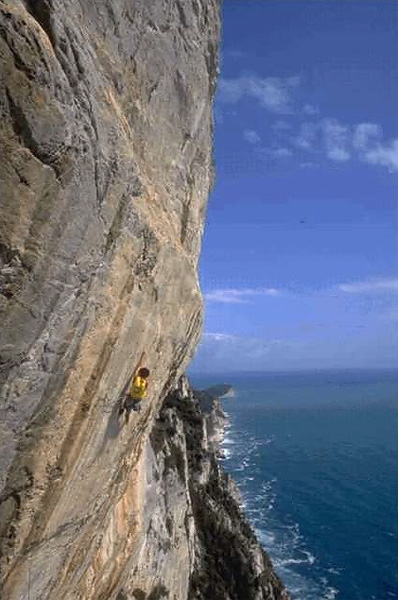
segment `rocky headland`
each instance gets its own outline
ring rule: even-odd
[[[201,336],[202,306],[197,270],[207,200],[214,176],[212,152],[212,104],[217,80],[220,20],[218,0],[98,0],[0,0],[0,600],[158,600],[283,598],[285,594],[232,495],[228,481],[216,461],[217,427],[181,378]],[[143,353],[151,374],[148,398],[126,427],[118,416],[119,404]]]

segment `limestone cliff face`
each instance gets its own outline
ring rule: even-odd
[[[1,428],[0,432],[1,554],[1,586],[5,598],[27,598],[29,579],[32,598],[111,598],[142,533],[144,514],[140,492],[143,481],[143,448],[164,393],[186,366],[201,332],[202,306],[196,270],[208,194],[212,179],[212,99],[216,81],[219,31],[219,0],[12,0],[0,2],[0,194]],[[115,415],[118,398],[128,382],[143,350],[153,374],[148,402],[132,426],[120,430]]]
[[[268,568],[260,549],[243,579],[256,592],[249,596],[228,582],[228,552],[221,548],[219,596],[212,596],[206,578],[216,567],[209,548],[225,530],[211,519],[207,529],[199,497],[208,488],[208,506],[221,511],[228,487],[210,455],[206,422],[189,403],[186,423],[175,406],[160,408],[188,363],[201,332],[202,304],[196,271],[208,194],[212,181],[212,102],[217,74],[219,0],[0,0],[0,554],[0,595],[2,600],[157,600],[189,600],[209,598],[279,598],[276,591],[264,596],[262,579]],[[148,398],[126,427],[117,416],[118,406],[143,351],[152,374]],[[228,502],[224,522],[234,521],[238,508]],[[235,557],[247,542],[236,531]],[[270,590],[279,590],[269,571]],[[191,397],[189,390],[179,391],[179,398]],[[199,445],[191,447],[190,432]]]
[[[234,484],[225,474],[217,461],[217,438],[221,437],[226,418],[217,400],[203,409],[203,394],[194,394],[183,376],[176,388],[166,398],[145,447],[145,482],[142,501],[146,508],[145,534],[136,555],[132,560],[133,566],[119,593],[118,600],[288,600],[289,596],[276,576],[268,559],[260,547],[251,528],[240,509]]]

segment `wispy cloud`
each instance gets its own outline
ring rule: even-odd
[[[327,156],[332,160],[342,162],[347,161],[352,157],[349,150],[350,140],[350,132],[349,128],[342,124],[336,119],[322,119],[321,126],[323,131],[324,141]]]
[[[208,302],[212,302],[230,304],[243,304],[252,303],[255,299],[263,297],[278,297],[282,295],[286,298],[288,297],[292,298],[297,296],[304,297],[330,296],[331,293],[336,296],[340,294],[390,294],[398,291],[398,278],[370,278],[337,284],[330,287],[303,288],[291,287],[287,287],[282,290],[273,287],[265,288],[223,288],[210,290],[204,293],[204,297]]]
[[[300,168],[305,169],[311,169],[318,168],[319,166],[319,165],[313,162],[308,161],[300,164]]]
[[[303,106],[303,113],[310,116],[316,116],[320,114],[320,111],[318,107],[308,103]]]
[[[290,137],[291,144],[300,150],[317,153],[324,153],[329,160],[340,162],[346,162],[353,158],[365,163],[386,167],[391,172],[398,172],[398,138],[388,142],[383,142],[383,131],[380,125],[373,123],[361,123],[351,127],[334,118],[328,118],[317,121],[306,121],[299,126],[298,135]]]
[[[261,139],[257,132],[253,130],[246,129],[243,133],[244,138],[252,145],[256,145],[260,144],[261,140]]]
[[[393,140],[389,143],[383,143],[383,131],[380,125],[373,123],[361,123],[355,127],[353,138],[353,146],[358,152],[359,159],[370,164],[384,166],[388,168],[391,172],[398,171],[398,139]]]
[[[315,121],[306,121],[300,124],[298,134],[291,138],[291,142],[296,148],[310,152],[325,153],[327,157],[332,160],[342,162],[351,159],[351,133],[350,128],[340,123],[337,119],[328,118]]]
[[[312,152],[325,157],[331,161],[344,163],[352,159],[365,163],[386,168],[391,172],[398,172],[398,139],[384,140],[382,127],[375,123],[346,124],[333,117],[322,118],[320,107],[306,101],[300,108],[295,92],[301,83],[299,76],[283,77],[261,77],[252,73],[242,75],[236,78],[221,78],[219,85],[217,116],[218,123],[222,120],[221,104],[236,104],[245,97],[255,99],[262,108],[277,115],[286,115],[284,119],[279,118],[271,127],[274,133],[277,144],[270,140],[268,148],[262,147],[259,132],[247,128],[244,133],[245,140],[252,145],[256,151],[261,151],[274,158],[284,158],[300,151]],[[298,127],[297,133],[293,134],[293,126],[286,117],[294,114],[306,118]]]
[[[292,129],[292,124],[282,119],[278,119],[278,120],[274,122],[271,126],[271,127],[275,133],[280,134],[280,133],[284,133]]]
[[[289,360],[293,366],[302,355],[303,342],[275,339],[266,339],[233,335],[225,333],[214,333],[210,332],[204,334],[200,343],[193,365],[194,370],[201,371],[220,371],[263,370],[268,368],[277,369],[283,368]]]
[[[202,337],[202,342],[219,343],[224,345],[233,343],[240,344],[244,344],[251,347],[254,350],[269,351],[270,348],[283,344],[290,343],[283,340],[275,339],[269,340],[261,338],[246,336],[245,337],[226,333],[209,332],[205,332]]]
[[[263,296],[274,297],[280,295],[280,291],[274,288],[262,288],[258,289],[246,288],[229,288],[227,289],[218,289],[212,290],[204,294],[206,300],[210,302],[215,302],[233,304],[239,304],[251,302],[256,297]]]
[[[338,290],[350,294],[375,294],[387,292],[398,292],[398,278],[392,278],[388,279],[376,279],[340,284],[337,287]]]
[[[291,157],[293,154],[292,150],[288,148],[284,147],[280,147],[278,148],[266,148],[265,147],[264,152],[270,156],[276,159],[282,159]]]
[[[292,150],[289,148],[281,146],[270,147],[266,147],[260,142],[262,142],[261,138],[257,132],[253,130],[245,129],[243,135],[247,142],[252,145],[257,150],[258,156],[269,157],[279,160],[291,157],[293,154]]]
[[[206,340],[220,342],[224,342],[231,341],[236,339],[236,336],[229,334],[221,333],[205,332],[202,337]]]
[[[293,103],[292,92],[300,84],[300,79],[296,76],[284,78],[274,77],[261,78],[255,75],[247,75],[232,79],[228,79],[222,78],[219,83],[219,91],[218,98],[220,102],[227,103],[237,103],[245,96],[254,98],[259,102],[261,106],[271,112],[279,114],[288,114],[293,112]]]
[[[390,172],[398,172],[398,139],[392,141],[389,145],[383,145],[379,144],[375,149],[368,151],[365,155],[363,159],[367,163],[375,165],[380,165],[388,168]]]
[[[243,358],[247,361],[258,359],[266,359],[271,354],[283,354],[288,348],[295,347],[300,347],[301,343],[284,340],[274,339],[267,340],[262,338],[246,337],[222,333],[216,333],[208,332],[203,335],[201,343],[213,358],[229,358],[229,361]]]
[[[309,150],[314,150],[318,142],[320,127],[318,123],[310,122],[303,122],[300,126],[298,135],[292,139],[294,145],[300,149]]]
[[[383,136],[383,132],[381,126],[377,124],[373,123],[361,123],[354,128],[353,139],[353,147],[360,152],[366,152],[371,149],[374,149],[380,142]]]

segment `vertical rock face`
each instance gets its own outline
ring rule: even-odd
[[[207,410],[201,409],[203,396],[192,393],[183,377],[176,389],[167,396],[146,446],[146,483],[145,487],[146,530],[139,553],[119,595],[118,599],[159,600],[288,600],[289,596],[276,576],[268,559],[260,547],[238,504],[234,484],[223,472],[216,460],[217,448],[214,433],[225,424],[225,416],[217,401]]]
[[[202,303],[196,272],[207,198],[212,180],[212,101],[216,82],[219,29],[219,0],[0,0],[0,447],[0,587],[2,600],[134,600],[277,599],[285,596],[231,495],[230,487],[217,466],[213,451],[218,432],[209,416],[203,418],[184,380],[169,396],[194,349],[201,331]],[[144,350],[151,373],[148,398],[125,426],[118,415],[119,405]]]
[[[95,0],[0,0],[0,250],[1,374],[0,485],[1,587],[4,598],[114,598],[138,548],[146,513],[142,504],[146,454],[143,449],[163,394],[186,366],[201,332],[202,306],[196,271],[207,198],[212,178],[212,99],[216,80],[219,27],[218,0]],[[142,412],[124,429],[117,420],[117,402],[144,350],[152,374],[149,395]]]

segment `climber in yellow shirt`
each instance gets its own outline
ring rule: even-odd
[[[144,367],[139,367],[134,376],[132,384],[128,393],[121,407],[120,412],[121,414],[125,410],[125,420],[127,425],[130,413],[132,410],[137,411],[141,411],[141,402],[146,396],[148,383],[148,379],[150,372],[148,368]]]

